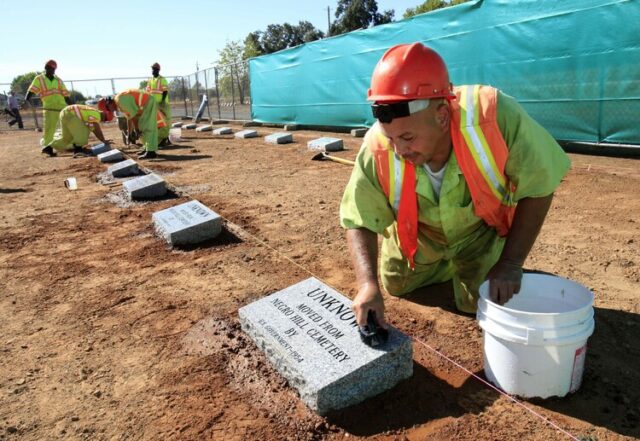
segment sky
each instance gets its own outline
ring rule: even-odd
[[[230,41],[243,40],[249,32],[266,29],[269,24],[297,23],[304,19],[326,33],[327,28],[327,6],[332,10],[330,16],[333,23],[337,0],[259,0],[255,1],[243,0],[191,0],[187,2],[162,0],[111,0],[107,2],[98,2],[74,0],[0,0],[0,12],[3,40],[0,46],[0,91],[8,90],[8,85],[15,76],[32,71],[41,71],[47,59],[55,59],[59,65],[56,73],[67,85],[70,80],[131,77],[149,77],[152,62],[160,62],[163,76],[187,75],[195,71],[197,62],[200,69],[212,66],[219,57],[219,51]],[[405,10],[421,4],[424,0],[377,0],[379,11],[394,9],[396,20],[401,19]],[[98,90],[103,83],[80,83],[74,84],[81,92],[90,94],[106,92]]]

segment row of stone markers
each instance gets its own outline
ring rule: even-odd
[[[222,220],[220,216],[197,200],[194,200],[153,213],[152,219],[156,233],[171,246],[195,244],[214,238],[220,234],[222,227]],[[127,180],[122,184],[129,200],[148,200],[157,199],[167,194],[167,185],[165,180],[154,172]],[[116,163],[107,169],[107,173],[115,178],[128,177],[139,175],[141,171],[135,161],[131,159],[126,159],[120,150],[111,148],[104,144],[99,144],[91,148],[92,153],[103,163]]]
[[[389,327],[389,338],[384,344],[371,348],[361,340],[350,300],[316,278],[310,278],[240,308],[239,313],[242,329],[255,343],[277,370],[299,394],[305,404],[321,415],[356,404],[390,389],[413,374],[412,346],[411,339],[393,327]],[[196,199],[153,213],[152,220],[157,234],[171,245],[195,244],[216,237],[222,230],[222,218]],[[159,175],[149,174],[123,182],[130,199],[145,199],[159,196],[161,186],[166,194],[166,183]],[[342,140],[335,138],[320,138],[309,142],[309,148],[331,151],[343,150]],[[276,144],[292,142],[291,133],[275,133],[264,138],[268,142]],[[126,163],[121,152],[110,150],[98,153],[99,159],[110,158]],[[255,131],[241,131],[234,135],[240,137],[256,137]],[[157,188],[158,192],[138,193],[143,189]],[[231,132],[231,128],[222,128],[218,130]],[[247,136],[247,132],[255,134]]]
[[[344,150],[344,144],[342,139],[330,137],[322,137],[307,142],[308,149],[329,152],[335,152]],[[177,122],[172,125],[173,128],[196,129],[196,132],[203,132],[212,131],[214,135],[222,135],[233,134],[233,130],[229,127],[222,127],[215,129],[210,125],[204,125],[199,127],[194,123],[184,125],[182,122]],[[287,144],[293,142],[293,134],[288,132],[277,132],[264,137],[265,142],[271,144]],[[241,139],[254,138],[258,136],[257,130],[242,130],[235,133],[234,136]],[[366,130],[367,129],[354,129],[352,132]],[[364,136],[359,133],[353,136]]]

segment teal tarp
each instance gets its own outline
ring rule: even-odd
[[[314,42],[250,60],[250,79],[253,121],[354,127],[371,125],[374,121],[365,98],[373,68],[386,49],[396,44],[419,41],[437,50],[446,60],[453,84],[490,84],[515,97],[527,111],[559,140],[640,144],[640,0],[477,0],[471,2],[421,15],[405,20]]]

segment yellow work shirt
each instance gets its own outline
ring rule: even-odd
[[[169,89],[167,79],[161,76],[156,77],[151,77],[148,81],[145,91],[151,94],[155,98],[156,102],[161,103],[162,99],[163,92],[167,92],[166,102],[169,98],[168,93]]]
[[[67,105],[64,97],[68,97],[69,93],[61,79],[55,75],[52,81],[44,73],[36,76],[30,86],[28,91],[39,95],[43,103],[44,110],[61,110]]]

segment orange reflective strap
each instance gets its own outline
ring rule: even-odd
[[[73,105],[71,106],[70,106],[75,113],[77,117],[81,120],[83,120],[82,114],[80,109],[78,105]]]
[[[403,254],[408,260],[411,269],[415,269],[414,258],[417,250],[418,212],[418,206],[417,197],[415,189],[416,184],[415,167],[410,161],[405,161],[404,173],[397,217],[399,245]]]

